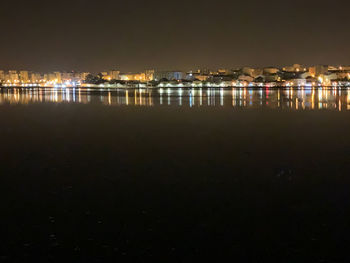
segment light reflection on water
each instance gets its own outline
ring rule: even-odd
[[[189,107],[224,107],[247,108],[258,108],[287,109],[300,110],[309,109],[350,110],[350,89],[328,88],[320,88],[306,89],[302,88],[260,89],[243,88],[221,89],[215,88],[187,89],[183,88],[149,89],[97,89],[75,88],[0,88],[0,104],[20,104],[43,103],[51,102],[58,103],[68,103],[101,104],[115,106],[127,105],[128,106],[166,106]]]

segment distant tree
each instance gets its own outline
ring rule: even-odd
[[[261,82],[259,83],[264,82],[264,78],[262,76],[258,76],[260,77],[255,78],[255,82]]]
[[[111,84],[125,84],[125,81],[121,80],[113,79],[108,82]]]
[[[152,80],[153,81],[151,81],[148,83],[152,86],[155,86],[159,84],[159,81]]]
[[[103,79],[103,74],[102,73],[98,73],[97,76],[99,79]]]
[[[97,76],[91,75],[93,74],[88,74],[85,79],[84,83],[91,84],[101,84],[105,82],[104,78],[103,80],[103,76],[100,72]]]
[[[95,80],[95,76],[91,75],[93,74],[88,74],[85,79],[84,82],[85,83],[90,84],[94,84]]]

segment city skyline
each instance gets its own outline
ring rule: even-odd
[[[350,66],[317,65],[309,67],[297,64],[280,67],[270,67],[258,68],[246,67],[235,69],[219,69],[213,70],[205,69],[201,69],[189,71],[170,71],[148,70],[140,72],[132,72],[126,73],[119,70],[113,70],[92,74],[88,72],[61,72],[57,71],[43,74],[29,71],[20,71],[12,70],[8,71],[0,70],[0,85],[7,87],[31,87],[35,86],[50,87],[105,87],[124,88],[132,86],[137,87],[177,87],[181,88],[202,87],[264,87],[308,87],[322,86],[327,87],[350,87]]]
[[[12,68],[0,67],[0,71],[10,72],[11,71],[18,71],[16,72],[24,71],[43,74],[47,74],[56,72],[67,73],[83,73],[87,72],[93,74],[97,74],[103,72],[117,71],[121,73],[129,73],[144,72],[149,70],[160,71],[180,71],[184,72],[205,71],[230,70],[238,70],[243,68],[262,69],[271,68],[275,68],[283,71],[287,68],[292,68],[298,66],[303,68],[308,69],[312,67],[319,66],[337,68],[343,68],[350,69],[350,59],[349,62],[344,64],[322,64],[308,63],[306,64],[298,62],[290,64],[284,63],[286,64],[275,65],[265,64],[261,66],[255,66],[251,64],[246,64],[239,66],[233,66],[233,65],[226,67],[222,66],[214,67],[202,67],[180,68],[171,67],[165,68],[161,68],[157,67],[151,68],[144,67],[139,70],[128,70],[118,66],[107,68],[109,67],[103,67],[99,70],[91,71],[74,69],[68,70],[63,69],[51,70],[46,69],[42,70],[34,70],[35,67],[27,68],[21,68],[23,67],[16,68]]]

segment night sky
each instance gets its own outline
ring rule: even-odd
[[[39,71],[61,70],[100,71],[115,68],[124,71],[137,71],[147,69],[168,69],[215,68],[220,67],[231,68],[243,66],[277,66],[296,63],[309,64],[350,64],[350,1],[283,1],[279,0],[221,1],[153,1],[63,0],[44,1],[18,0],[2,2],[0,19],[1,29],[0,54],[0,69],[25,69]]]

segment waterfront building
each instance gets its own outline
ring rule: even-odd
[[[0,70],[0,82],[5,82],[5,74],[3,70]]]
[[[54,73],[49,73],[47,76],[47,81],[54,83],[57,83],[56,74]]]
[[[211,72],[209,68],[202,68],[198,70],[199,72],[200,73],[205,75],[209,75]],[[227,71],[229,70],[223,69],[219,69],[222,70]]]
[[[350,66],[340,66],[339,69],[347,72],[350,72]]]
[[[66,83],[67,82],[71,82],[73,81],[75,77],[75,73],[73,72],[64,72],[60,74],[62,75],[61,76],[62,82]]]
[[[55,82],[59,84],[62,83],[62,74],[59,72],[54,72],[55,76]]]
[[[19,74],[19,78],[21,83],[29,83],[29,75],[28,71],[20,71]]]
[[[203,81],[207,81],[210,76],[208,75],[200,74],[198,74],[194,76],[195,78],[195,80]]]
[[[328,71],[331,72],[339,71],[341,67],[333,66],[328,66]]]
[[[270,75],[277,74],[280,70],[278,68],[274,67],[267,67],[263,69],[263,74],[266,75]]]
[[[241,71],[244,75],[253,76],[254,76],[254,68],[248,67],[243,67],[241,70]]]
[[[48,73],[44,75],[44,77],[47,83],[48,82],[55,82],[53,81],[57,78],[56,77],[54,73]]]
[[[283,67],[283,71],[288,72],[306,72],[308,69],[305,67],[299,64],[293,64],[295,65]]]
[[[13,84],[19,83],[19,76],[16,70],[10,70],[8,74],[8,77],[7,82],[9,82]]]
[[[238,79],[239,81],[252,82],[254,81],[254,78],[248,75],[243,74],[239,76]]]
[[[323,74],[327,72],[329,68],[329,66],[327,65],[319,65],[311,67],[309,69],[310,74],[314,77],[318,77],[321,74]]]
[[[261,68],[255,68],[253,73],[253,77],[257,77],[263,74],[263,69]]]
[[[68,82],[73,82],[71,83],[75,82],[82,83],[90,73],[84,72],[82,73],[73,73],[70,79],[71,80],[65,81]]]
[[[124,73],[120,74],[120,79],[126,81],[136,81],[145,82],[147,81],[146,76],[146,74],[144,73]]]
[[[33,83],[33,84],[41,82],[42,80],[41,74],[37,73],[31,73],[31,77],[30,80],[31,78],[31,83]]]
[[[111,70],[109,73],[109,77],[110,75],[111,79],[119,80],[120,79],[119,74],[120,76],[120,71],[116,70]]]
[[[318,79],[321,84],[326,85],[331,85],[331,82],[338,79],[338,77],[336,73],[331,73],[325,72],[327,73],[318,75]]]
[[[294,87],[301,86],[305,86],[307,84],[307,80],[302,78],[297,78],[299,79],[293,79],[289,81],[288,82],[290,86],[296,86]]]
[[[333,73],[337,75],[337,79],[340,80],[345,80],[350,79],[350,67],[346,66],[341,66],[337,67],[329,67],[328,70],[329,73]]]
[[[107,73],[109,72],[100,72],[101,75],[103,80],[109,81],[112,79],[111,76]]]
[[[305,71],[307,72],[304,72],[300,74],[299,75],[301,79],[306,79],[311,77],[313,76],[309,73],[311,72]]]
[[[48,83],[47,82],[54,84],[52,83],[58,83],[58,79],[57,78],[56,73],[46,73],[48,74],[44,74],[44,76],[42,80],[40,81],[42,82]]]
[[[145,73],[145,81],[150,81],[154,80],[154,78],[155,70],[146,70]]]
[[[230,74],[230,70],[226,69],[218,69],[218,71],[217,71],[219,75],[229,75]],[[209,74],[209,71],[205,72],[206,73],[202,72],[205,74]]]
[[[336,72],[335,74],[337,75],[337,79],[339,80],[343,80],[345,79],[350,80],[350,72]]]
[[[193,81],[196,80],[203,81],[207,81],[209,78],[210,77],[209,74],[204,74],[200,73],[200,71],[193,72],[191,71],[186,74],[186,79],[189,80]]]
[[[263,74],[263,69],[258,68],[244,67],[240,70],[238,70],[239,71],[243,74],[246,75],[250,76],[255,78],[258,77],[258,76]],[[231,72],[231,74],[235,74],[233,73],[237,72],[237,70],[236,70],[235,70]]]
[[[87,72],[84,72],[80,73],[80,78],[79,76],[80,81],[82,81],[86,79],[86,77],[91,73]],[[118,74],[119,76],[119,73]]]

